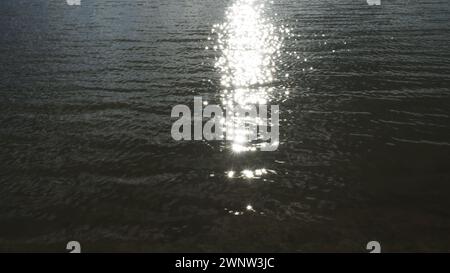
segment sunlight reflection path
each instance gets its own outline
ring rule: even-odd
[[[267,105],[274,89],[271,85],[275,80],[277,59],[279,58],[283,39],[278,33],[289,30],[277,29],[266,14],[265,0],[237,0],[227,9],[225,22],[214,26],[212,31],[217,34],[217,44],[214,49],[220,51],[221,55],[216,60],[215,66],[221,72],[221,82],[222,90],[221,94],[222,104],[227,110],[227,119],[222,121],[227,139],[231,141],[232,150],[237,153],[255,151],[262,145],[268,145],[264,142],[257,142],[258,138],[251,140],[249,126],[253,126],[266,124],[270,125],[270,120],[263,120],[256,117],[240,116],[238,109],[249,109],[251,105]]]

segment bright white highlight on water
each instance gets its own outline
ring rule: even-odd
[[[77,6],[81,5],[81,0],[66,0],[66,2],[67,4],[72,6],[73,5],[77,5]]]
[[[260,120],[254,117],[240,116],[235,108],[246,109],[251,105],[264,105],[269,103],[269,96],[275,89],[269,85],[275,80],[276,64],[282,46],[283,38],[277,34],[283,32],[284,28],[277,28],[266,14],[265,0],[237,0],[226,10],[225,22],[214,26],[212,30],[217,36],[217,43],[214,48],[220,51],[220,56],[216,60],[215,66],[221,72],[222,104],[227,110],[227,119],[224,131],[231,142],[231,149],[236,153],[255,151],[261,144],[251,143],[248,126],[263,124],[272,125],[270,120]]]
[[[381,5],[381,0],[367,0],[367,4],[370,5]]]
[[[249,170],[244,170],[243,169],[242,174],[245,178],[249,178],[250,179],[255,177],[253,176],[255,176],[253,171]]]
[[[252,206],[252,204],[251,206],[250,204],[246,206],[246,210],[249,211],[255,211]]]

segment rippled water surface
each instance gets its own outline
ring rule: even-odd
[[[379,240],[385,251],[441,251],[450,249],[450,165],[450,3],[445,0],[410,1],[381,0],[381,5],[370,6],[365,0],[128,0],[81,1],[81,6],[69,6],[63,1],[2,0],[0,8],[0,251],[65,251],[66,241],[79,240],[86,251],[364,251],[367,241]],[[193,106],[194,96],[202,96],[209,104],[228,105],[279,104],[279,142],[277,151],[261,152],[258,144],[242,142],[242,132],[234,130],[232,141],[174,141],[171,136],[171,108],[179,103]]]

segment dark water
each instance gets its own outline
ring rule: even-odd
[[[214,48],[217,36],[211,31],[215,24],[227,23],[225,10],[240,3],[234,0],[113,0],[83,1],[80,7],[66,5],[65,1],[2,0],[0,7],[0,251],[64,251],[68,240],[80,241],[84,251],[365,251],[367,241],[379,240],[384,251],[450,251],[450,45],[450,3],[446,0],[411,1],[383,0],[381,6],[369,6],[364,0],[292,0],[264,1],[264,21],[275,29],[283,44],[277,52],[274,80],[269,83],[271,103],[280,105],[280,146],[275,152],[233,153],[228,142],[176,141],[171,138],[171,108],[178,104],[192,105],[194,95],[201,95],[211,103],[220,103],[221,73],[215,64],[222,53]],[[268,173],[251,178],[240,176],[229,178],[228,171],[263,170]]]

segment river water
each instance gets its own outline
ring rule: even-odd
[[[0,8],[0,251],[64,251],[67,241],[78,240],[84,251],[128,251],[132,252],[185,251],[266,251],[270,252],[335,251],[365,252],[367,241],[378,240],[384,251],[448,251],[450,247],[450,155],[450,4],[445,0],[382,0],[380,5],[370,5],[364,0],[128,0],[81,1],[81,6],[68,6],[65,1],[2,0]],[[260,151],[255,144],[242,142],[238,132],[232,141],[175,141],[171,135],[171,110],[175,105],[184,104],[193,107],[195,96],[216,105],[260,103],[279,106],[279,140],[276,151]]]

